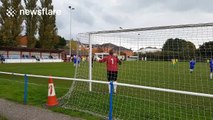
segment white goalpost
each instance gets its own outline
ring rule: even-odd
[[[82,49],[78,49],[78,56],[87,57],[87,61],[82,61],[80,66],[76,67],[76,79],[81,79],[88,80],[88,82],[78,81],[69,89],[73,90],[64,96],[64,100],[67,101],[64,107],[69,109],[73,109],[86,112],[103,117],[108,117],[109,109],[109,96],[106,63],[99,63],[94,56],[102,59],[106,53],[113,49],[115,55],[123,62],[119,67],[117,81],[118,88],[117,93],[113,95],[112,103],[113,107],[113,119],[129,119],[133,120],[150,119],[213,119],[213,81],[209,76],[211,72],[210,62],[213,55],[213,23],[205,23],[203,24],[193,24],[169,26],[152,27],[144,28],[129,29],[102,31],[86,33],[82,33],[78,35],[78,46]],[[104,81],[107,84],[99,84]]]

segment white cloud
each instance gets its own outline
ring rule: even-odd
[[[117,29],[121,26],[124,28],[137,28],[149,26],[155,26],[177,24],[181,24],[211,22],[213,19],[213,6],[212,8],[213,0],[79,0],[67,1],[69,0],[63,1],[53,0],[53,3],[56,9],[62,10],[62,15],[57,16],[57,25],[59,32],[59,34],[69,40],[70,32],[70,15],[69,11],[68,6],[71,5],[75,8],[72,15],[72,32],[74,37],[78,33],[103,30]]]

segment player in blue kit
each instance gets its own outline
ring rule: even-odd
[[[209,62],[210,72],[210,79],[212,79],[213,66],[213,60],[211,58]]]
[[[81,57],[80,59],[80,57],[76,55],[75,57],[74,55],[73,62],[74,62],[74,66],[80,66]]]
[[[196,63],[193,59],[189,62],[190,66],[190,72],[191,74],[194,70],[194,68]]]
[[[74,56],[73,59],[74,66],[76,66],[77,62],[77,56]]]

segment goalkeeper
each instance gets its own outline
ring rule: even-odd
[[[117,89],[117,82],[118,68],[118,64],[121,65],[121,61],[116,57],[118,56],[113,55],[113,50],[110,50],[109,52],[109,56],[107,56],[102,59],[96,59],[100,62],[106,62],[107,70],[107,75],[108,81],[113,81],[114,89],[114,93],[116,93]],[[110,92],[110,84],[109,86],[109,94]]]

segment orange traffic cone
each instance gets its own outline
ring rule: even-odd
[[[52,107],[58,105],[58,103],[55,92],[53,81],[51,77],[52,76],[50,76],[48,84],[48,97],[47,104],[45,104],[49,107]]]

